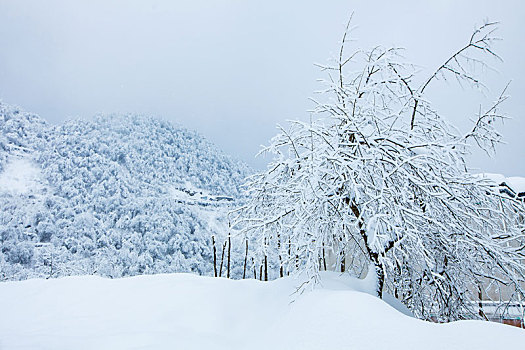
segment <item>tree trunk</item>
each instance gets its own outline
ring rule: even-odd
[[[369,271],[369,273],[375,273],[376,283],[376,295],[380,298],[382,299],[383,294],[383,290],[385,279],[385,274],[383,265],[379,262],[379,255],[376,253],[371,253],[371,257],[372,263],[370,266],[374,265],[373,266],[374,271]]]
[[[343,243],[343,237],[341,237],[339,238],[342,248],[342,249],[340,252],[341,263],[340,264],[340,269],[342,273],[345,272],[346,268],[345,254],[345,248],[344,250],[345,245]],[[345,229],[346,229],[344,225],[343,226],[343,234]]]
[[[288,254],[287,271],[287,275],[290,275],[290,269],[291,253],[291,240],[289,237],[288,248]]]
[[[488,318],[484,312],[483,307],[483,295],[481,285],[478,285],[478,289],[479,307],[479,316],[488,321]]]
[[[265,254],[264,259],[264,281],[268,281],[268,266],[267,257]]]
[[[325,250],[325,246],[323,242],[322,247],[323,245],[322,252],[322,258],[324,270],[325,271],[327,270],[326,261]]]
[[[364,242],[365,247],[368,254],[371,262],[373,263],[376,275],[377,281],[376,293],[378,297],[382,299],[383,293],[383,288],[385,280],[385,274],[383,265],[379,261],[380,254],[372,250],[368,241],[368,237],[366,232],[364,228],[365,226],[360,213],[359,209],[355,203],[351,202],[350,208],[358,221],[358,225],[360,230],[360,234]],[[394,247],[396,241],[391,241],[384,250],[382,254],[385,254]],[[349,205],[351,200],[348,200]]]
[[[214,272],[214,277],[217,277],[217,262],[216,251],[215,238],[216,237],[212,236],[213,254]]]
[[[385,276],[384,269],[382,265],[378,263],[379,264],[375,264],[377,280],[377,290],[376,290],[378,297],[382,299],[383,293],[383,289]]]
[[[222,275],[222,270],[224,259],[224,255],[226,246],[226,242],[224,242],[222,249],[221,261],[220,266],[219,273],[219,277],[223,276]]]
[[[231,238],[232,237],[228,236],[228,244],[227,261],[227,278],[230,278],[230,265],[231,247]]]
[[[246,238],[246,247],[244,263],[243,272],[243,279],[245,279],[246,275],[247,264],[248,252],[248,241]]]
[[[277,244],[279,263],[279,267],[280,277],[282,278],[284,274],[282,259],[281,252],[281,241],[280,234],[278,234],[277,237],[278,241]]]

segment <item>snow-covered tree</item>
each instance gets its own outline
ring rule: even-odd
[[[377,275],[377,295],[387,290],[403,301],[419,317],[447,320],[478,316],[473,302],[482,293],[502,289],[510,290],[508,301],[524,297],[524,203],[500,194],[485,178],[470,173],[466,159],[474,147],[493,153],[501,137],[494,127],[495,122],[504,118],[499,107],[506,98],[504,91],[491,106],[477,115],[469,132],[462,133],[445,119],[426,98],[426,88],[440,79],[454,78],[475,88],[484,88],[476,74],[484,64],[479,55],[497,56],[493,50],[495,23],[486,23],[474,31],[467,43],[425,80],[417,84],[419,77],[415,66],[403,62],[399,49],[378,47],[345,55],[348,27],[342,41],[340,54],[333,65],[321,67],[331,76],[324,94],[328,102],[318,102],[315,111],[316,118],[308,122],[294,121],[280,132],[262,152],[275,154],[266,171],[250,177],[247,183],[250,199],[238,212],[236,223],[256,243],[253,259],[262,263],[268,259],[286,273],[293,272],[308,273],[314,281],[320,270],[326,268],[328,256],[336,256],[336,266],[359,273],[362,267]]]

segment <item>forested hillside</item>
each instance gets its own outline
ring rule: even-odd
[[[211,274],[213,270],[211,236],[221,243],[229,230],[225,213],[241,196],[239,187],[249,170],[246,165],[225,155],[198,134],[157,119],[131,115],[100,116],[92,120],[75,120],[59,126],[51,126],[37,116],[0,103],[0,279],[22,279],[34,276],[53,277],[74,274],[96,274],[113,277],[143,273],[188,272]]]

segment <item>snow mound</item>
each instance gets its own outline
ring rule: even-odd
[[[26,158],[12,158],[6,165],[4,170],[0,175],[0,192],[4,192],[14,194],[25,194],[38,192],[42,189],[41,180],[41,171],[33,162]]]
[[[269,282],[250,280],[231,280],[183,274],[147,275],[112,280],[93,276],[72,277],[46,280],[39,279],[0,283],[0,345],[1,349],[195,349],[363,349],[478,349],[519,348],[525,343],[525,331],[508,326],[480,321],[465,321],[442,325],[429,323],[406,316],[375,297],[357,290],[366,287],[366,283],[333,273],[322,273],[320,286],[313,291],[300,294],[294,293],[301,280],[289,277]]]

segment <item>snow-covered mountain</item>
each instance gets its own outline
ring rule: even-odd
[[[194,272],[208,275],[213,271],[211,235],[221,242],[229,229],[225,213],[241,198],[240,185],[250,170],[246,165],[222,153],[212,144],[196,133],[157,119],[133,115],[100,116],[92,120],[75,120],[60,126],[51,126],[37,116],[0,103],[0,279],[22,279],[33,276],[58,276],[74,274],[97,274],[113,277],[146,273],[173,272]]]

